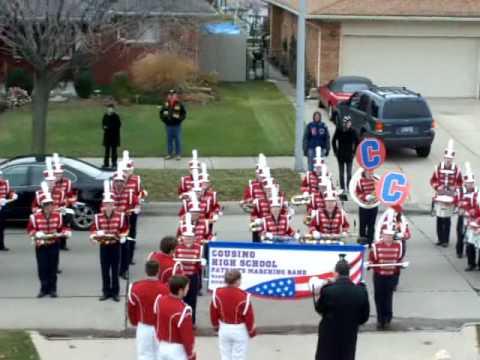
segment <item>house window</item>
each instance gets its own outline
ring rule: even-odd
[[[129,43],[156,43],[160,42],[160,24],[157,18],[153,20],[149,20],[136,24],[136,26],[126,31],[119,32],[119,40]]]

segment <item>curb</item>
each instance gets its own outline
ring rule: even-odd
[[[180,202],[146,202],[143,211],[144,216],[177,216],[180,208]],[[410,204],[404,208],[405,215],[416,216],[430,216],[431,212],[430,205]],[[227,201],[221,203],[223,207],[223,211],[224,215],[248,215],[240,207],[238,201]],[[350,214],[354,214],[358,212],[358,207],[354,202],[349,201],[344,203],[344,209]],[[299,207],[295,207],[295,213],[302,215],[306,214],[306,208],[303,206]],[[384,211],[385,207],[381,206],[380,211]]]

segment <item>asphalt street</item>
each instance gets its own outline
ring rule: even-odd
[[[0,253],[0,265],[2,269],[0,276],[0,327],[5,329],[20,328],[36,329],[59,335],[75,331],[87,331],[90,335],[95,330],[102,332],[117,332],[125,330],[125,303],[99,302],[101,284],[98,248],[90,244],[87,233],[75,233],[69,244],[71,251],[61,253],[61,267],[64,273],[59,276],[59,299],[35,299],[39,289],[33,246],[22,229],[8,229],[7,242],[11,249],[10,253]],[[434,218],[423,216],[409,217],[414,237],[409,241],[407,258],[412,264],[402,275],[400,285],[395,297],[395,330],[455,329],[466,323],[480,320],[480,301],[476,292],[480,287],[480,271],[464,273],[465,259],[456,259],[453,247],[445,249],[434,246]],[[257,317],[257,325],[261,332],[273,333],[314,332],[320,318],[314,313],[311,301],[282,301],[254,300]],[[174,233],[177,223],[177,217],[144,217],[140,219],[138,249],[136,256],[136,264],[132,269],[132,279],[142,278],[143,262],[149,252],[156,249],[162,236]],[[224,216],[216,227],[218,239],[233,241],[249,241],[248,216]],[[200,333],[210,334],[208,311],[209,295],[200,297],[198,308],[198,325]],[[374,329],[374,308],[372,299],[372,317],[365,330]],[[293,224],[303,231],[305,227],[301,222],[301,217],[297,216]]]

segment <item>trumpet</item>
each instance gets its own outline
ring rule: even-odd
[[[312,244],[338,245],[344,245],[344,241],[341,241],[345,236],[341,234],[329,234],[320,236],[320,238],[316,238],[311,234],[305,234],[300,241],[301,243]]]
[[[308,214],[304,217],[304,221],[303,221],[305,225],[309,226],[311,223],[313,219],[313,214],[311,213],[309,214]]]
[[[243,200],[239,202],[239,206],[247,213],[251,213],[253,211],[254,205],[252,201],[243,201]]]
[[[263,229],[264,221],[263,219],[257,219],[250,223],[249,227],[251,232],[258,232],[262,230]]]
[[[297,195],[293,196],[291,199],[291,203],[295,206],[307,205],[311,202],[312,196],[310,193],[303,193],[305,194]]]

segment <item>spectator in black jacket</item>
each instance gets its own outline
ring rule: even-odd
[[[177,161],[181,159],[182,146],[181,141],[181,124],[186,117],[186,111],[184,105],[181,103],[175,90],[170,90],[166,101],[160,108],[160,119],[166,124],[167,142],[167,149],[168,153],[165,160],[170,160],[173,156],[173,146],[175,143],[175,152]]]
[[[110,156],[111,154],[111,160],[112,168],[116,169],[117,165],[117,159],[118,155],[117,150],[118,146],[120,146],[120,134],[121,122],[120,117],[115,111],[115,105],[112,103],[107,103],[107,110],[103,117],[102,124],[103,129],[104,133],[103,138],[103,145],[105,148],[104,162],[103,167],[108,169],[109,165]]]
[[[346,115],[342,120],[342,124],[339,124],[336,129],[332,141],[332,146],[334,153],[337,158],[339,169],[340,187],[344,192],[344,197],[348,191],[348,186],[352,176],[352,165],[356,150],[359,140],[356,131],[352,128],[351,117]],[[345,168],[346,170],[346,183],[345,180]]]

